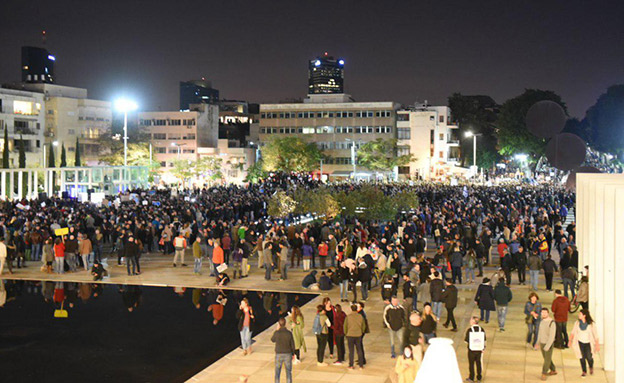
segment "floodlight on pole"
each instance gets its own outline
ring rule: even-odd
[[[471,131],[468,131],[464,133],[464,136],[467,138],[473,137],[473,166],[476,166],[477,142],[477,136],[479,136],[483,134],[481,133],[476,134]]]
[[[115,100],[114,105],[115,109],[119,111],[124,113],[124,124],[123,128],[124,136],[123,138],[124,142],[124,167],[127,166],[127,142],[128,138],[127,131],[127,116],[128,112],[132,112],[138,108],[138,105],[133,101],[125,98],[122,98]]]

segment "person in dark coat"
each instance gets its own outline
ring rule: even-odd
[[[442,303],[443,301],[442,294],[444,290],[444,282],[440,279],[440,275],[438,271],[435,271],[432,275],[430,284],[430,288],[431,304],[433,312],[436,318],[440,318],[442,311]]]
[[[319,286],[320,290],[331,290],[333,286],[332,283],[331,279],[324,273],[326,272],[322,272],[320,277],[319,280]]]
[[[485,320],[485,323],[489,323],[490,312],[496,309],[495,305],[494,296],[494,292],[490,282],[490,278],[484,278],[478,289],[474,299],[480,309],[480,319],[481,321]]]
[[[458,292],[457,287],[453,283],[451,278],[445,280],[446,288],[442,294],[442,300],[444,301],[447,312],[447,320],[443,325],[446,329],[450,322],[453,326],[452,331],[455,332],[457,331],[457,326],[453,311],[457,307],[458,297]]]
[[[311,286],[312,284],[316,284],[317,282],[316,276],[317,272],[316,270],[312,270],[309,274],[305,276],[302,282],[302,287],[307,288]]]

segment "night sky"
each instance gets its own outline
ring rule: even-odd
[[[307,60],[327,51],[346,60],[345,88],[357,101],[390,100],[408,104],[427,99],[432,104],[446,104],[447,97],[454,92],[491,95],[499,104],[528,88],[548,89],[559,93],[567,104],[571,115],[581,117],[607,87],[624,81],[624,1],[512,1],[415,1],[317,0],[241,1],[233,0],[163,1],[1,0],[0,5],[0,83],[6,83],[20,80],[20,46],[41,44],[41,30],[47,30],[47,47],[56,57],[57,84],[86,87],[91,98],[112,99],[123,94],[135,97],[143,110],[175,110],[178,105],[178,81],[205,77],[211,80],[223,98],[247,100],[251,102],[273,102],[304,97],[307,90]]]

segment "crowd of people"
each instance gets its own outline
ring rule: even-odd
[[[537,296],[538,276],[544,272],[547,290],[552,291],[555,272],[560,273],[565,291],[560,297],[576,299],[583,307],[588,322],[592,322],[587,307],[587,279],[578,283],[578,253],[575,246],[575,223],[567,219],[574,202],[574,194],[552,186],[449,186],[426,183],[376,185],[387,195],[408,190],[419,195],[419,207],[386,222],[358,220],[354,217],[343,217],[329,222],[315,221],[304,224],[267,216],[267,202],[276,191],[318,187],[319,183],[307,176],[275,174],[262,182],[245,187],[227,186],[177,192],[170,190],[139,190],[97,206],[53,198],[42,201],[23,201],[19,204],[3,203],[0,215],[0,274],[6,262],[11,273],[13,260],[20,268],[28,261],[44,261],[43,271],[50,272],[53,264],[57,273],[91,269],[95,278],[102,278],[101,261],[106,252],[113,252],[120,266],[125,259],[128,275],[141,274],[140,257],[146,252],[161,252],[172,257],[172,267],[186,267],[185,256],[187,249],[192,249],[194,273],[200,276],[205,268],[220,286],[248,276],[252,269],[251,259],[256,259],[267,280],[286,280],[290,269],[301,269],[306,272],[301,286],[314,290],[328,290],[336,286],[340,291],[340,304],[325,303],[318,308],[313,328],[318,344],[317,364],[325,367],[324,348],[328,347],[331,359],[336,347],[336,365],[346,362],[345,337],[349,351],[349,368],[354,368],[356,353],[358,366],[363,369],[366,361],[362,339],[368,326],[364,310],[371,289],[379,288],[382,298],[387,304],[383,320],[389,332],[391,357],[397,357],[397,371],[408,381],[413,367],[417,366],[446,309],[445,327],[459,330],[453,313],[458,301],[458,285],[472,285],[482,278],[474,299],[481,312],[466,336],[469,345],[477,343],[479,322],[489,323],[491,310],[497,312],[499,330],[504,331],[508,304],[514,298],[509,288],[517,274],[516,284],[528,284],[533,294],[525,308],[528,330],[527,341],[532,347],[547,345],[544,312]],[[252,308],[241,301],[239,321],[243,351],[249,352],[251,335],[249,329],[254,317]],[[303,318],[299,312],[289,317],[280,328],[302,334]],[[558,325],[552,330],[563,347],[569,345],[565,325]],[[349,193],[360,185],[340,182],[329,187]],[[301,337],[295,337],[292,354],[306,346]],[[478,370],[469,379],[480,380],[480,358],[471,357]],[[286,350],[284,336],[279,335],[280,351]],[[496,266],[493,274],[485,276],[487,265]],[[563,323],[556,310],[553,306],[555,323]],[[68,228],[67,235],[55,235],[60,228]],[[542,347],[546,362],[550,347]],[[554,371],[553,365],[543,376]]]

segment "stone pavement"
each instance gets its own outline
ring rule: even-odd
[[[293,367],[294,381],[298,383],[344,382],[375,383],[395,382],[394,365],[395,360],[390,358],[388,333],[383,327],[381,317],[384,305],[381,299],[379,288],[373,288],[365,307],[372,333],[366,335],[364,342],[368,365],[362,370],[348,370],[346,365],[321,367],[316,367],[316,340],[311,330],[316,305],[320,303],[324,294],[316,298],[302,308],[306,323],[305,333],[308,350],[302,357],[302,363]],[[487,347],[484,356],[484,382],[540,382],[542,353],[527,348],[525,343],[526,329],[523,310],[529,292],[528,287],[515,284],[511,287],[515,298],[510,303],[505,332],[497,332],[496,312],[492,312],[490,324],[482,324],[487,334]],[[193,377],[189,382],[238,382],[241,374],[249,375],[249,382],[272,382],[274,374],[274,349],[270,339],[275,326],[255,336],[254,353],[244,357],[240,349],[235,350]],[[152,254],[141,258],[143,273],[139,276],[127,277],[125,267],[110,266],[111,276],[104,283],[211,288],[215,286],[214,278],[209,278],[204,267],[204,276],[194,276],[191,257],[187,258],[188,267],[172,268],[170,256]],[[470,317],[480,313],[473,300],[477,284],[458,285],[460,292],[460,301],[455,313],[460,331],[455,334],[439,325],[438,336],[453,338],[461,373],[466,377],[468,372],[466,346],[462,339]],[[548,382],[615,382],[613,375],[604,372],[600,358],[596,358],[595,375],[582,380],[580,364],[571,349],[555,350],[553,360],[560,374],[548,378]],[[291,270],[287,281],[264,281],[264,271],[252,264],[250,277],[232,282],[228,289],[294,292],[309,292],[299,286],[304,274],[301,270]],[[2,278],[87,282],[92,280],[86,271],[60,275],[40,273],[38,266],[29,262],[30,267],[23,269],[15,269],[15,275],[2,275]],[[543,276],[538,293],[543,304],[548,308],[555,294],[543,291]],[[328,293],[334,303],[339,302],[339,292],[336,288]],[[571,329],[577,314],[572,314],[567,328]],[[555,288],[559,288],[562,284],[555,282]],[[491,274],[494,269],[489,269],[485,275]],[[443,309],[442,321],[447,318]]]

